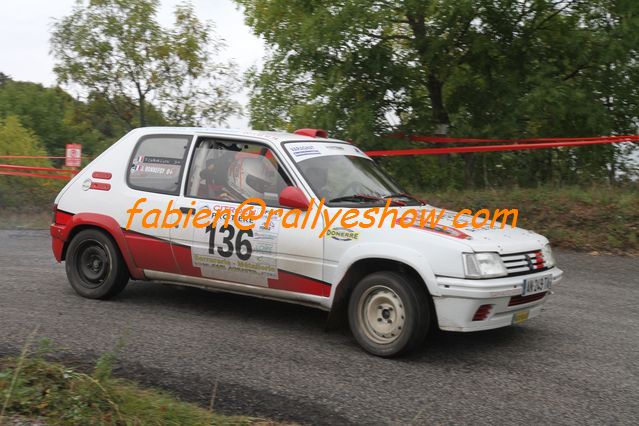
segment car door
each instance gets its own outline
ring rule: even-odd
[[[201,228],[194,226],[176,228],[171,231],[171,239],[176,259],[184,275],[239,283],[300,293],[328,296],[325,283],[321,283],[323,246],[322,240],[302,230],[282,226],[282,220],[288,210],[279,206],[279,194],[282,189],[293,184],[289,174],[285,171],[275,153],[268,146],[259,143],[201,138],[196,144],[189,168],[184,194],[179,200],[180,207],[194,217],[199,213],[210,213],[211,225]],[[253,229],[247,230],[238,228],[231,217],[245,199],[256,197],[262,199],[267,207],[262,217],[253,220]],[[269,212],[273,209],[281,209],[281,214],[273,214],[269,221]]]

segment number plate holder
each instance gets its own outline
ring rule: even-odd
[[[551,290],[552,280],[552,273],[547,275],[539,276],[540,277],[530,278],[524,279],[523,283],[522,296],[527,296]]]
[[[529,319],[529,312],[530,311],[526,310],[524,311],[520,311],[513,314],[513,318],[512,323],[515,324],[519,324]]]

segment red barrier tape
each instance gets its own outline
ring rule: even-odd
[[[61,156],[0,156],[0,158],[5,159],[64,159],[67,157]]]
[[[0,169],[20,170],[29,171],[45,171],[55,173],[72,174],[76,174],[77,172],[76,170],[42,167],[22,166],[16,165],[0,164]]]
[[[0,175],[18,176],[27,177],[45,178],[52,179],[60,179],[69,180],[69,176],[60,175],[42,174],[31,173],[19,172],[14,172],[4,171],[0,170]]]
[[[390,150],[370,151],[366,152],[367,155],[373,157],[398,156],[425,155],[436,155],[456,153],[488,152],[524,150],[540,149],[558,147],[570,147],[610,143],[633,142],[627,136],[625,140],[616,139],[603,141],[599,139],[595,140],[584,140],[580,139],[574,142],[540,143],[528,143],[520,145],[516,144],[506,145],[489,145],[469,147],[436,148],[414,149]],[[638,136],[635,140],[639,140]]]
[[[537,138],[515,139],[488,139],[466,138],[439,137],[427,136],[407,135],[403,133],[388,134],[384,137],[392,139],[402,139],[413,142],[434,143],[509,143],[513,144],[518,143],[555,143],[566,142],[597,141],[602,143],[639,141],[639,135],[607,136],[572,138]]]

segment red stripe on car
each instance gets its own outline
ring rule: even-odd
[[[130,231],[125,231],[125,238],[131,254],[135,263],[139,268],[164,272],[173,273],[179,273],[171,248],[169,241]]]
[[[105,191],[109,191],[111,189],[111,185],[108,183],[92,182],[89,188],[89,189]]]
[[[313,295],[322,296],[326,297],[330,295],[330,284],[315,279],[281,270],[279,270],[277,279],[268,278],[268,284],[269,288]]]
[[[112,173],[108,172],[104,172],[96,171],[92,173],[92,177],[98,179],[110,180],[112,177]]]
[[[190,247],[178,244],[172,243],[172,247],[173,253],[179,269],[182,275],[197,277],[202,277],[201,268],[194,266],[193,265],[192,255]]]

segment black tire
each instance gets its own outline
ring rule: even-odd
[[[365,350],[374,355],[385,357],[392,357],[407,353],[422,344],[428,333],[433,313],[426,291],[421,284],[409,278],[393,272],[376,272],[365,277],[355,286],[349,300],[348,313],[350,328],[356,340]]]
[[[129,280],[129,273],[126,265],[118,248],[110,236],[103,232],[95,229],[86,229],[75,235],[69,244],[66,255],[65,266],[68,279],[73,289],[81,296],[92,299],[108,299],[120,293],[125,287]]]

